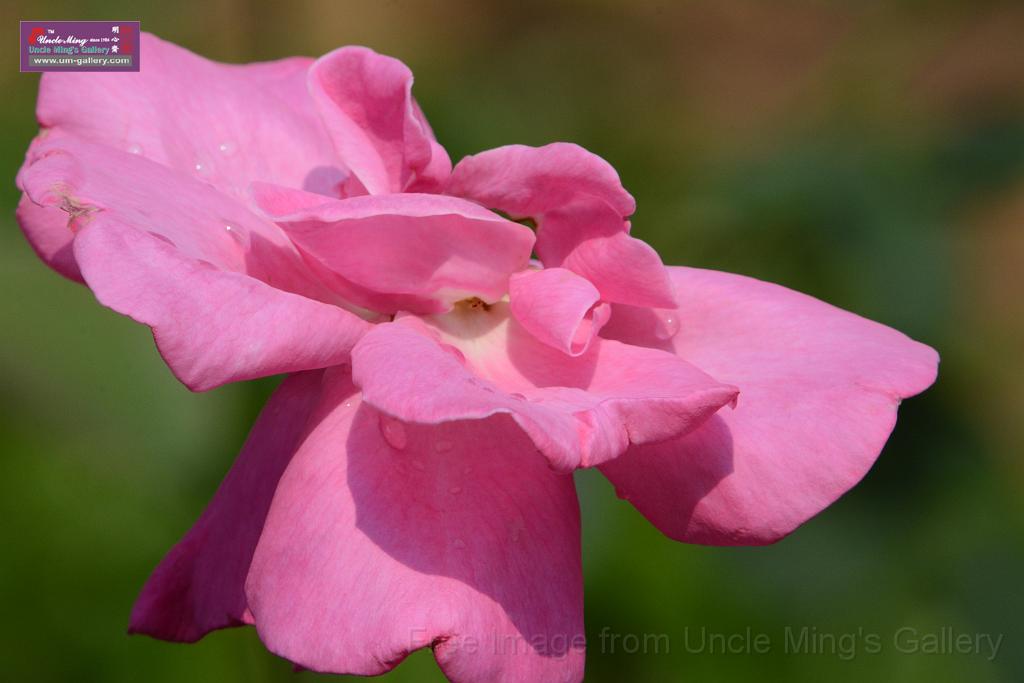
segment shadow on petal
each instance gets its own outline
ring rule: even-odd
[[[619,497],[631,503],[643,514],[647,515],[665,509],[672,509],[672,529],[688,529],[699,502],[734,471],[734,445],[731,431],[725,419],[715,414],[696,430],[683,436],[657,443],[631,447],[620,457],[598,467],[612,482]]]
[[[527,438],[507,415],[429,426],[399,423],[364,404],[354,417],[347,444],[347,483],[355,505],[356,527],[384,552],[418,574],[455,579],[488,599],[467,599],[453,591],[449,596],[456,604],[446,605],[444,593],[423,597],[441,611],[454,610],[454,637],[475,637],[494,654],[527,647],[543,657],[563,657],[572,649],[582,647],[582,582],[579,554],[579,514],[571,476],[554,473]],[[501,632],[506,617],[519,633]]]

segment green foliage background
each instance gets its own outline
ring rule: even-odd
[[[724,549],[679,545],[659,535],[594,472],[579,475],[583,510],[590,681],[778,680],[783,681],[1024,681],[1024,525],[1021,391],[1024,366],[1024,4],[1010,1],[696,0],[472,2],[184,0],[174,3],[48,0],[0,5],[0,24],[10,32],[2,50],[0,129],[0,356],[0,592],[0,653],[6,681],[312,681],[264,651],[251,629],[217,633],[192,647],[124,636],[130,605],[151,568],[196,518],[230,464],[273,380],[192,395],[172,379],[153,347],[148,331],[98,306],[86,289],[63,280],[39,263],[15,226],[13,178],[35,129],[33,109],[38,76],[17,73],[14,26],[18,19],[141,19],[143,28],[212,58],[237,62],[325,52],[341,44],[362,43],[404,59],[417,75],[416,93],[452,158],[510,142],[576,141],[612,161],[639,202],[633,232],[653,243],[667,262],[725,269],[783,283],[896,327],[938,348],[944,359],[936,387],[903,405],[897,430],[877,465],[858,488],[785,541],[768,548]],[[891,640],[902,626],[933,634],[943,627],[1005,636],[998,656],[901,654]],[[784,652],[784,629],[806,627],[821,633],[879,633],[884,651],[852,657]],[[702,629],[723,634],[767,633],[773,642],[769,654],[687,652]],[[600,640],[601,633],[668,635],[668,651],[634,653]],[[385,680],[441,681],[428,653],[420,652]]]

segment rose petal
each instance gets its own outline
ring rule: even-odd
[[[253,195],[256,202],[308,254],[351,285],[345,296],[363,306],[385,312],[404,310],[427,314],[447,310],[455,301],[475,297],[494,302],[506,293],[510,274],[527,266],[534,240],[531,230],[466,201],[446,196],[408,193],[357,197],[319,202],[306,193],[254,184]]]
[[[540,341],[573,356],[577,356],[584,352],[610,315],[609,305],[599,303],[600,294],[590,282],[565,269],[550,268],[541,270],[527,270],[513,275],[510,281],[510,310],[521,325]]]
[[[335,195],[347,175],[317,115],[305,82],[312,60],[303,57],[245,65],[230,65],[213,62],[145,33],[141,37],[142,62],[138,73],[43,73],[36,110],[40,124],[124,151],[131,152],[199,178],[236,197],[243,197],[250,181],[261,180]]]
[[[635,212],[635,201],[623,187],[614,168],[599,156],[571,143],[553,143],[540,147],[517,145],[503,146],[464,158],[455,166],[445,188],[445,193],[474,200],[486,206],[499,209],[516,217],[536,217],[585,197],[598,199],[612,207],[621,218]]]
[[[75,253],[86,281],[101,303],[151,327],[160,352],[177,378],[194,391],[203,391],[226,383],[300,370],[332,366],[347,361],[355,340],[371,326],[343,309],[273,288],[257,280],[238,273],[222,271],[201,262],[184,258],[170,245],[110,218],[100,217],[80,232],[75,243]]]
[[[675,307],[675,301],[671,283],[656,252],[644,243],[628,235],[629,225],[625,218],[635,210],[635,201],[623,187],[616,172],[606,161],[578,146],[566,143],[556,143],[540,147],[514,145],[502,147],[465,158],[456,165],[445,189],[447,194],[468,198],[517,218],[532,218],[537,224],[537,254],[547,268],[565,267],[592,281],[604,300],[640,306]]]
[[[582,583],[579,542],[579,516],[572,478],[551,472],[534,453],[528,440],[504,417],[433,427],[402,425],[361,404],[351,385],[338,381],[317,410],[314,428],[298,449],[280,481],[250,568],[246,592],[256,626],[267,648],[309,670],[374,676],[390,670],[411,651],[430,645],[448,678],[456,683],[531,681],[580,681],[583,667]]]
[[[558,266],[574,271],[594,284],[605,301],[635,306],[665,308],[676,306],[675,292],[668,271],[655,250],[644,242],[631,236],[621,229],[622,220],[608,204],[601,202],[577,202],[546,214],[543,231],[538,232],[537,252],[546,267]]]
[[[308,417],[318,401],[323,371],[290,375],[276,390],[261,413],[235,463],[202,516],[185,536],[165,557],[147,581],[132,611],[130,631],[172,641],[194,642],[210,631],[251,622],[244,591],[245,578],[279,479],[304,434]]]
[[[445,151],[436,141],[411,93],[413,79],[411,71],[398,60],[380,55],[365,47],[344,47],[325,55],[314,64],[309,73],[309,89],[339,155],[372,195],[406,191],[433,192],[439,189],[451,171],[451,164]]]
[[[505,304],[496,304],[488,310],[460,310],[432,319],[433,328],[413,317],[374,327],[353,349],[353,376],[368,403],[400,419],[426,425],[509,414],[557,469],[564,470],[595,465],[619,456],[630,444],[657,441],[694,428],[736,397],[735,388],[721,384],[669,353],[597,339],[584,354],[574,358],[537,341],[510,318]]]
[[[37,206],[62,209],[67,217],[66,230],[78,232],[72,249],[82,276],[103,304],[152,327],[161,353],[176,376],[193,390],[204,390],[231,381],[343,363],[354,341],[369,325],[347,311],[320,300],[336,301],[336,295],[313,277],[290,241],[276,226],[256,217],[241,204],[207,185],[144,158],[61,135],[36,144],[18,177],[19,186]]]
[[[76,282],[83,283],[82,277],[74,258],[72,246],[74,234],[68,226],[68,213],[54,206],[39,206],[23,194],[16,209],[16,218],[26,237],[39,258],[61,275]]]
[[[739,387],[742,395],[735,411],[724,411],[691,434],[668,442],[631,448],[624,456],[601,467],[616,489],[664,533],[678,540],[711,544],[762,544],[777,541],[837,499],[861,479],[874,462],[894,426],[899,402],[927,388],[936,378],[937,353],[894,330],[783,287],[732,274],[674,267],[672,273],[683,302],[678,311],[681,330],[671,341],[661,341],[654,331],[657,320],[647,311],[618,308],[602,333],[628,342],[670,347],[679,355]]]

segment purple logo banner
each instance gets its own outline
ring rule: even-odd
[[[20,21],[20,72],[60,71],[69,72],[138,72],[140,57],[140,21]]]

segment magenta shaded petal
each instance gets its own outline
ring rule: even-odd
[[[401,310],[423,313],[446,311],[454,302],[472,297],[494,302],[506,293],[510,274],[527,266],[535,238],[528,228],[505,219],[470,202],[447,196],[409,193],[355,197],[342,200],[332,200],[283,188],[253,185],[254,201],[308,254],[354,287],[345,292],[347,298],[374,310],[390,312]]]
[[[130,631],[172,641],[194,642],[212,630],[250,623],[244,588],[245,578],[279,479],[305,432],[307,420],[318,402],[323,372],[316,371],[288,376],[276,390],[261,413],[235,463],[212,500],[195,525],[161,562],[147,581],[132,611]]]
[[[522,326],[540,341],[573,356],[577,356],[584,352],[610,316],[610,306],[599,302],[600,294],[590,282],[568,270],[559,267],[541,270],[526,270],[512,276],[509,287],[511,312]]]
[[[456,683],[581,681],[583,665],[582,585],[578,510],[572,478],[551,472],[535,454],[528,439],[506,418],[428,426],[403,425],[361,403],[353,387],[337,374],[312,422],[317,426],[305,437],[281,478],[253,559],[246,586],[248,605],[261,638],[270,650],[312,671],[375,675],[391,670],[412,650],[430,646],[448,678]]]
[[[74,234],[68,225],[68,213],[55,206],[41,206],[31,201],[24,193],[19,201],[16,211],[16,218],[31,246],[40,259],[58,273],[69,279],[80,283],[84,282],[74,256],[72,246]]]
[[[410,423],[436,424],[508,414],[528,435],[558,471],[596,465],[619,456],[631,444],[662,440],[695,427],[736,398],[736,388],[719,383],[691,365],[668,353],[597,338],[585,353],[573,358],[536,340],[510,317],[503,303],[485,311],[458,311],[436,318],[434,324],[449,326],[444,334],[412,316],[375,327],[361,339],[352,352],[354,382],[363,390],[364,400],[387,413]],[[466,334],[471,324],[490,328],[483,334]]]
[[[434,139],[433,134],[411,93],[413,78],[411,71],[397,59],[383,56],[365,47],[342,47],[320,58],[309,71],[309,90],[339,155],[371,195],[406,191],[437,192],[451,171],[451,163],[445,151]]]
[[[102,303],[151,327],[162,354],[177,378],[194,390],[204,390],[231,381],[332,365],[346,361],[352,344],[369,324],[346,311],[322,300],[333,300],[334,294],[313,277],[292,244],[278,227],[255,216],[240,203],[207,185],[146,159],[65,136],[54,136],[34,145],[17,181],[35,205],[64,211],[68,232],[76,232],[73,255],[84,279]]]
[[[679,355],[741,388],[737,409],[723,412],[689,435],[664,443],[631,448],[624,456],[601,467],[616,489],[665,534],[682,541],[726,545],[771,543],[783,537],[837,499],[861,479],[875,461],[894,426],[900,400],[925,390],[936,379],[937,352],[894,330],[783,287],[732,274],[686,268],[672,268],[672,274],[682,302],[678,311],[681,331],[669,342],[657,339],[657,321],[647,310],[618,308],[603,332],[631,343],[668,346]]]
[[[199,178],[236,197],[242,197],[250,181],[259,180],[337,195],[347,172],[334,150],[307,90],[306,79],[312,60],[303,57],[246,65],[218,64],[146,33],[141,36],[141,64],[139,73],[43,73],[36,112],[41,126],[56,129],[122,151],[131,152]]]

